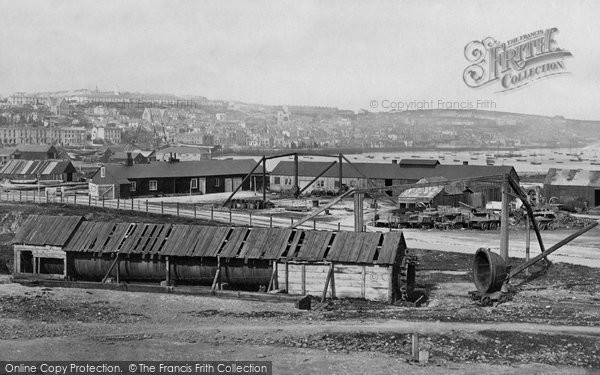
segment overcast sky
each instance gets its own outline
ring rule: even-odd
[[[6,95],[19,91],[51,91],[84,88],[146,92],[202,95],[212,99],[237,100],[256,103],[336,106],[349,109],[369,108],[370,100],[416,101],[427,100],[461,101],[494,100],[500,110],[600,120],[600,1],[451,1],[263,1],[57,0],[0,0],[0,93]],[[491,36],[500,41],[505,41],[533,31],[557,26],[560,32],[556,37],[559,47],[572,51],[573,57],[565,60],[569,74],[540,80],[516,91],[498,93],[499,85],[477,89],[467,88],[462,79],[463,70],[469,65],[463,54],[467,42]]]

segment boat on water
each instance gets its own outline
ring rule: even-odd
[[[526,159],[519,158],[515,160],[522,162],[527,162],[527,159]]]
[[[582,159],[578,154],[576,158],[570,158],[569,161],[574,162],[580,162],[584,161],[583,157]]]
[[[472,157],[469,159],[474,160],[478,160],[478,158],[476,157]]]
[[[600,161],[596,161],[598,160],[594,161],[591,161],[590,164],[593,165],[600,165]]]
[[[366,158],[373,159],[374,159],[374,156],[372,155],[367,155]]]
[[[459,162],[462,160],[457,159],[453,159],[453,162]]]
[[[543,163],[540,161],[531,161],[530,163],[533,165],[540,165]]]
[[[564,162],[562,161],[556,161],[556,163],[561,164]]]

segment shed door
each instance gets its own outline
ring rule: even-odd
[[[200,193],[205,194],[206,194],[206,179],[204,178],[199,178],[198,181],[198,189]]]
[[[232,192],[233,190],[233,182],[231,178],[225,178],[225,192]]]
[[[236,178],[234,178],[232,179],[233,187],[232,185],[234,191],[236,189],[242,184],[242,180],[244,180],[240,177]]]

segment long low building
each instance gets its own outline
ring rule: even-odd
[[[225,284],[237,289],[252,290],[278,289],[299,295],[324,295],[393,302],[403,297],[407,291],[414,286],[415,272],[415,259],[408,255],[403,232],[388,233],[311,231],[286,228],[264,228],[138,223],[92,222],[76,216],[34,216],[29,217],[18,231],[13,242],[15,254],[15,277],[46,278],[93,281],[104,281],[108,279],[176,284],[206,285]]]
[[[67,182],[77,181],[79,177],[76,169],[69,160],[20,160],[14,159],[6,162],[6,164],[0,168],[0,178],[6,178],[12,180],[49,180]]]
[[[510,175],[519,182],[519,177],[515,170],[512,166],[447,165],[440,164],[436,161],[412,160],[403,160],[400,164],[394,163],[342,163],[342,183],[350,188],[391,187],[386,192],[390,195],[399,196],[405,189],[392,187],[393,185],[414,184],[420,181],[449,181],[506,175]],[[501,185],[497,183],[471,181],[463,184],[453,184],[453,195],[460,189],[471,194],[471,200],[476,207],[484,206],[487,201],[501,199]],[[275,191],[293,190],[294,186],[295,173],[295,163],[291,161],[280,161],[270,174],[270,190]],[[298,185],[301,190],[332,163],[331,162],[298,162]],[[315,190],[337,191],[339,187],[339,166],[337,163],[306,189],[307,194]]]
[[[240,160],[219,160],[168,162],[156,162],[148,164],[108,164],[100,167],[98,171],[93,175],[89,184],[90,196],[102,199],[127,198],[181,194],[202,194],[226,192],[231,192],[241,185],[243,190],[249,190],[255,186],[262,188],[262,175],[258,173],[247,180],[242,184],[243,179],[256,165],[256,161],[248,159]]]

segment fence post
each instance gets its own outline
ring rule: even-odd
[[[161,214],[164,214],[164,203],[165,202],[161,201]]]
[[[316,230],[316,220],[313,220],[313,230]]]
[[[102,206],[104,209],[105,205],[105,199],[103,195],[102,200]]]
[[[196,205],[195,204],[193,205],[194,219],[196,219]]]
[[[250,210],[249,215],[249,226],[252,226],[252,213]]]
[[[293,217],[289,218],[291,219],[291,225],[293,226],[294,225],[294,221]]]
[[[214,207],[211,207],[211,211],[210,216],[211,214],[210,218],[211,216],[211,221],[214,220]]]
[[[229,222],[231,225],[232,221],[232,212],[230,207],[229,212]]]
[[[19,194],[19,202],[23,201],[22,200],[22,192],[20,189]]]
[[[120,200],[121,199],[117,198],[117,211],[119,209],[120,205]]]
[[[145,203],[146,214],[147,212],[148,214],[148,201],[146,198]]]
[[[179,202],[176,202],[176,208],[177,216],[179,216]]]
[[[270,225],[269,223],[270,228],[272,228],[272,224],[273,220],[272,221],[273,218],[271,213],[270,215]]]
[[[133,212],[134,208],[134,200],[132,196],[131,201],[131,209]]]
[[[60,202],[63,203],[63,194],[61,190],[60,198]]]
[[[341,231],[341,224],[342,223],[338,222],[338,231]]]
[[[88,206],[91,206],[91,195],[88,195]]]
[[[75,194],[74,197],[74,205],[78,204],[77,203],[77,194]]]

